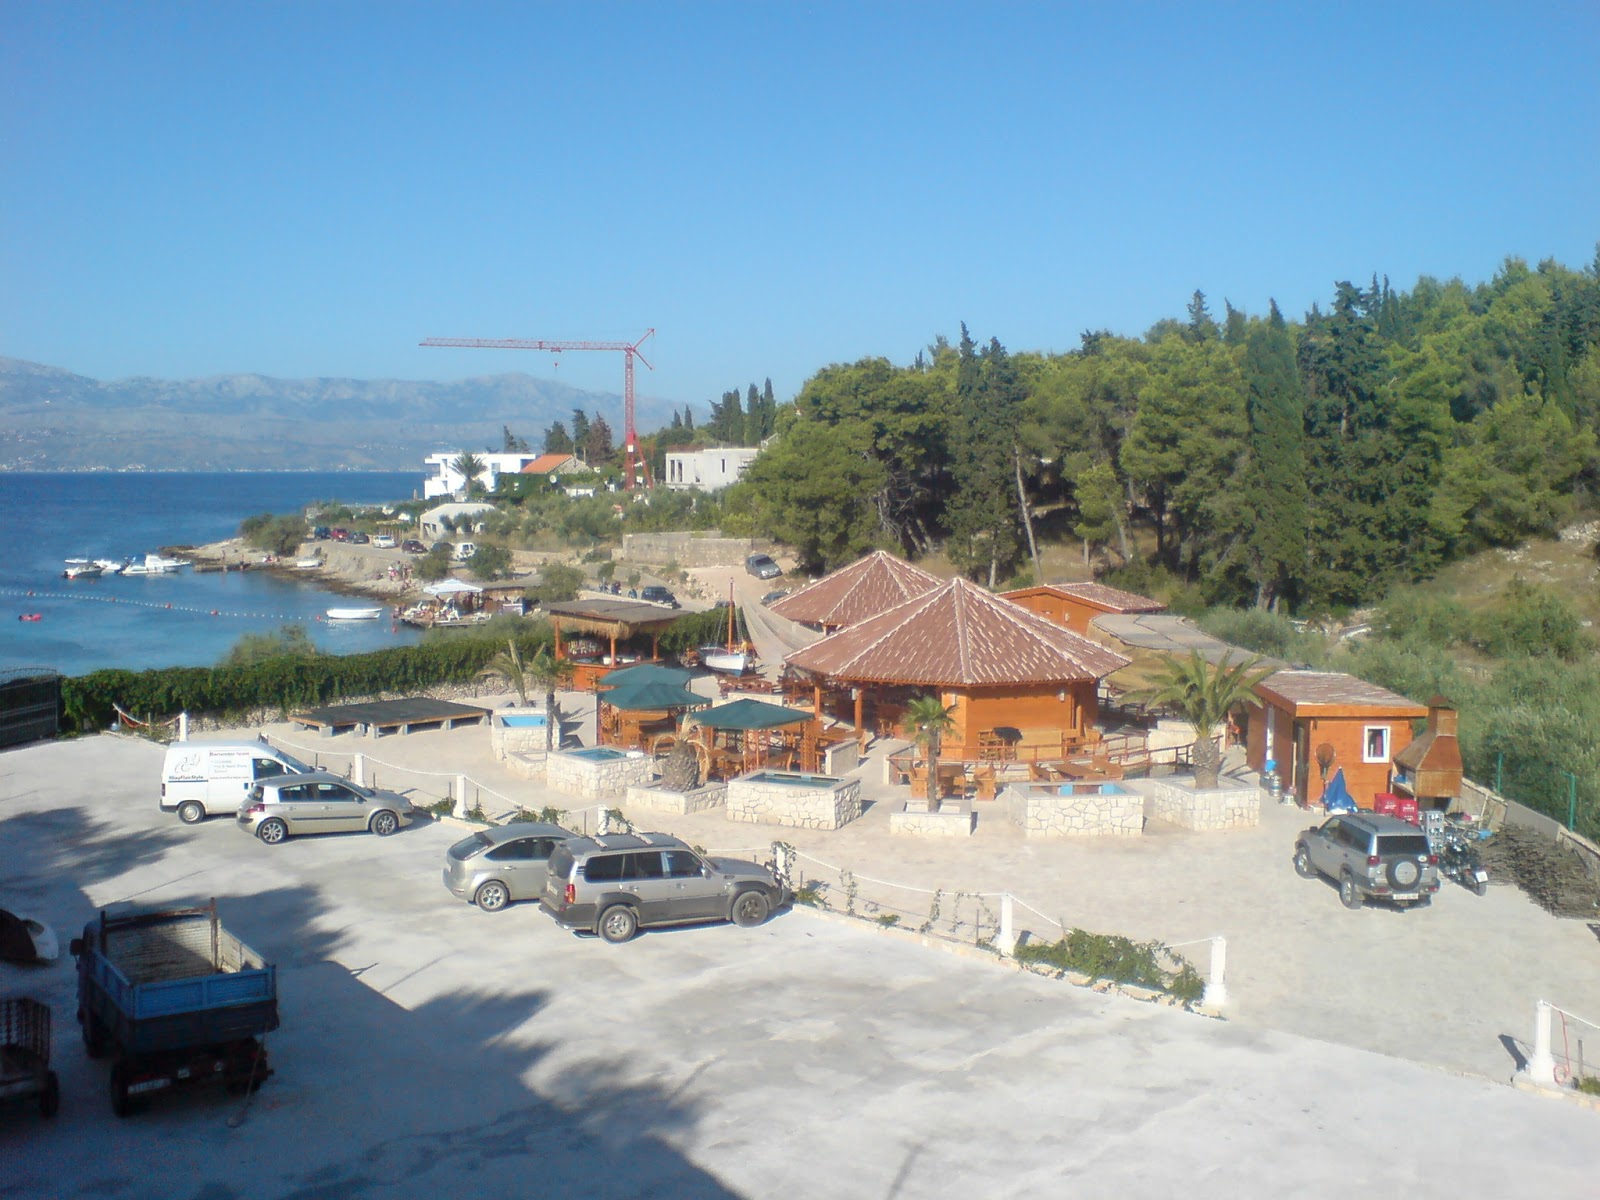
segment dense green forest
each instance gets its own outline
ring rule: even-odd
[[[771,417],[775,438],[742,481],[699,516],[718,519],[727,532],[767,536],[793,545],[808,568],[833,568],[878,545],[914,555],[942,548],[959,569],[990,585],[1027,574],[1041,540],[1073,539],[1106,568],[1156,568],[1194,587],[1206,601],[1300,612],[1357,604],[1475,550],[1552,532],[1596,487],[1600,392],[1600,259],[1583,270],[1508,259],[1491,281],[1476,286],[1424,277],[1408,292],[1375,278],[1365,286],[1340,281],[1329,301],[1293,323],[1274,305],[1254,316],[1226,304],[1218,316],[1198,290],[1181,318],[1161,320],[1141,338],[1086,331],[1077,351],[1053,355],[1008,352],[997,337],[980,346],[963,327],[957,345],[941,338],[904,368],[880,357],[825,367]]]

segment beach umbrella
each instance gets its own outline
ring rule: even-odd
[[[433,596],[440,596],[481,593],[482,588],[458,579],[450,578],[426,586],[422,591]]]
[[[631,687],[651,683],[662,683],[681,687],[687,685],[694,676],[689,669],[661,665],[653,663],[644,663],[638,665],[616,669],[607,673],[599,682],[603,687]]]
[[[616,688],[601,694],[599,698],[601,703],[619,709],[631,711],[644,710],[660,710],[701,706],[709,704],[709,700],[676,684],[661,682],[647,682]]]
[[[769,729],[808,722],[813,719],[813,713],[746,698],[689,716],[691,721],[713,728],[749,731]]]

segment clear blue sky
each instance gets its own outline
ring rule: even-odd
[[[470,351],[418,349],[426,335],[630,340],[655,327],[641,393],[697,404],[768,375],[784,399],[824,364],[880,354],[902,363],[960,322],[1014,350],[1070,350],[1089,326],[1137,335],[1162,316],[1180,316],[1193,288],[1256,313],[1274,296],[1291,317],[1331,295],[1333,280],[1384,274],[1406,288],[1422,273],[1487,280],[1507,254],[1587,266],[1600,239],[1600,4],[914,4],[58,3],[0,0],[0,351],[100,378],[232,374],[453,379],[514,370],[620,392],[621,356]]]

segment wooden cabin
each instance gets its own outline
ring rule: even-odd
[[[1120,615],[1164,612],[1167,606],[1161,602],[1094,582],[1078,582],[1040,585],[1003,593],[1003,598],[1081,635],[1089,636],[1091,623],[1098,617],[1109,614]]]

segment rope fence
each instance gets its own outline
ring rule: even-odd
[[[1587,1091],[1600,1089],[1600,1067],[1595,1064],[1594,1059],[1600,1052],[1600,1024],[1558,1007],[1540,998],[1536,1005],[1533,1048],[1521,1075],[1540,1087],[1577,1088]],[[1586,1039],[1584,1031],[1593,1031]]]

